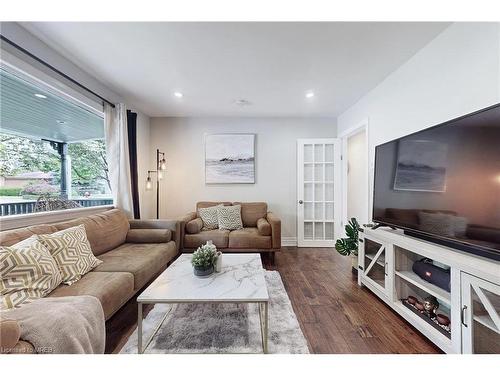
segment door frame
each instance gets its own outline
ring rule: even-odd
[[[342,221],[341,223],[342,227],[347,223],[349,219],[347,216],[347,203],[348,197],[347,193],[348,187],[348,139],[353,136],[363,131],[365,132],[366,152],[366,179],[367,183],[365,191],[365,195],[367,199],[367,210],[366,215],[367,223],[372,222],[372,194],[371,196],[372,188],[372,182],[370,177],[371,175],[372,166],[370,162],[369,127],[369,118],[362,119],[362,121],[340,133],[337,137],[341,139],[342,149],[341,163],[342,167]]]
[[[331,138],[299,138],[296,143],[297,157],[297,189],[296,196],[297,218],[296,222],[297,228],[297,247],[333,247],[337,239],[341,237],[342,225],[341,226],[342,210],[342,188],[341,183],[336,185],[335,181],[341,181],[341,143],[340,139],[336,137]],[[334,174],[333,178],[334,192],[333,200],[334,210],[333,214],[334,228],[334,236],[333,240],[304,240],[304,228],[303,224],[304,220],[303,213],[304,212],[299,201],[304,199],[304,173],[303,164],[304,166],[303,153],[299,153],[299,148],[304,149],[304,145],[311,143],[332,143],[334,147]],[[335,163],[335,159],[339,163],[340,169]],[[340,210],[336,209],[340,204]]]

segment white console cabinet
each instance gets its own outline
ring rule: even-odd
[[[399,314],[446,353],[500,353],[500,262],[480,257],[405,235],[402,231],[383,228],[376,229],[364,228],[360,236],[358,260],[358,283],[367,287]],[[422,279],[412,271],[412,263],[423,258],[429,258],[450,270],[450,292]],[[402,301],[411,295],[422,301],[428,296],[433,296],[439,301],[439,308],[437,312],[450,318],[450,327],[438,326],[416,310],[409,307]]]

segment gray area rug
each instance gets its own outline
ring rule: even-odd
[[[143,322],[143,343],[147,340],[167,311],[172,309],[166,319],[148,347],[145,353],[262,353],[262,348],[258,308],[257,304],[186,304],[170,305],[158,304],[149,313]],[[268,345],[269,353],[284,354],[305,354],[309,353],[307,342],[301,330],[278,271],[265,271],[265,277],[270,298],[269,313],[269,324]],[[123,354],[137,353],[137,328],[119,353]]]

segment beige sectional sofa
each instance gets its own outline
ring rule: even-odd
[[[276,215],[268,211],[267,203],[263,202],[198,202],[196,206],[196,211],[189,213],[180,219],[182,226],[183,237],[182,242],[183,251],[193,251],[210,239],[220,249],[232,252],[267,252],[273,254],[281,249],[281,221]],[[202,221],[198,214],[198,209],[219,205],[220,203],[226,206],[233,205],[241,205],[241,213],[243,229],[230,231],[217,229],[213,230],[204,230]]]
[[[140,290],[150,282],[170,264],[178,254],[181,241],[181,225],[179,221],[159,220],[128,220],[125,214],[117,209],[111,209],[102,213],[63,222],[51,224],[44,224],[18,229],[0,232],[0,245],[10,246],[35,234],[47,234],[78,225],[84,224],[88,238],[95,256],[104,262],[90,272],[86,274],[77,282],[71,285],[62,284],[49,294],[50,297],[89,295],[97,297],[101,302],[106,320],[110,318],[116,312]],[[28,352],[34,349],[30,344],[22,341],[17,342],[7,335],[15,334],[15,322],[4,322],[0,321],[0,342],[15,346],[15,351]]]

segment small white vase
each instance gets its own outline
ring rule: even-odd
[[[217,258],[215,266],[215,272],[221,272],[222,266],[222,253],[219,251],[217,254]]]

